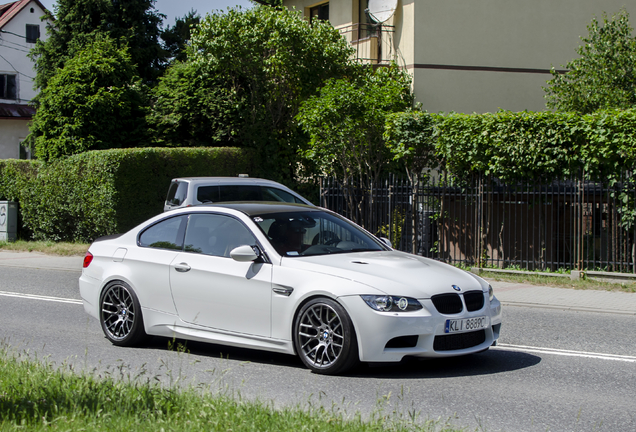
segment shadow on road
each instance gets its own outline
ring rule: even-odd
[[[430,359],[424,359],[408,358],[397,364],[363,365],[351,376],[359,376],[389,379],[427,379],[489,375],[518,370],[534,366],[541,362],[541,357],[527,353],[491,350],[486,352],[457,357]]]
[[[535,366],[541,362],[541,357],[527,353],[508,351],[491,350],[485,352],[458,357],[434,359],[426,359],[406,358],[401,363],[362,364],[347,374],[347,377],[397,379],[427,379],[487,375],[513,371]],[[303,364],[297,356],[198,342],[178,340],[171,340],[166,338],[154,337],[146,344],[146,348],[187,352],[192,355],[214,358],[221,358],[239,363],[245,362],[303,369]]]

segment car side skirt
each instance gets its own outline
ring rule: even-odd
[[[208,343],[215,343],[230,346],[262,350],[294,355],[294,350],[291,341],[288,341],[226,331],[191,324],[183,322],[178,316],[155,310],[142,307],[146,334],[171,338],[178,338]]]

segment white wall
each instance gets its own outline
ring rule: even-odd
[[[25,139],[29,132],[28,125],[29,121],[23,119],[19,120],[4,119],[0,119],[0,159],[7,159],[11,158],[18,159],[19,155],[20,142]]]
[[[5,32],[0,34],[0,74],[14,74],[18,71],[18,101],[0,99],[0,102],[7,103],[17,103],[26,104],[37,94],[33,88],[33,78],[35,74],[31,60],[27,57],[28,51],[33,48],[36,44],[26,42],[26,24],[40,25],[40,38],[46,40],[46,23],[39,19],[44,15],[44,11],[38,6],[36,2],[31,1],[25,8],[2,28]],[[32,7],[34,12],[29,12]],[[22,37],[14,35],[14,34],[21,35]]]
[[[41,21],[44,12],[36,2],[32,1],[1,29],[6,31],[0,34],[0,74],[17,74],[17,100],[0,99],[0,103],[27,104],[37,93],[33,87],[33,79],[35,75],[32,62],[27,56],[29,50],[33,48],[35,44],[26,42],[26,24],[40,25],[40,39],[46,40],[47,36],[46,29],[46,22]],[[24,119],[0,119],[0,159],[19,158],[20,142],[25,139],[29,132],[29,121]]]

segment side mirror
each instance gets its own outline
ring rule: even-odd
[[[256,252],[252,246],[247,245],[243,245],[235,248],[231,250],[230,255],[235,261],[242,262],[246,262],[255,261],[260,256]]]
[[[391,248],[392,248],[392,244],[390,240],[388,238],[384,237],[380,237],[380,240],[386,245]]]

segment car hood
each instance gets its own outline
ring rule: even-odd
[[[428,298],[436,294],[457,292],[452,285],[460,287],[462,292],[473,290],[485,290],[487,285],[482,286],[477,276],[449,265],[430,259],[398,251],[384,251],[382,252],[363,252],[301,257],[297,258],[283,258],[281,265],[317,273],[326,274],[364,284],[372,287],[391,295],[409,296],[416,298]]]

